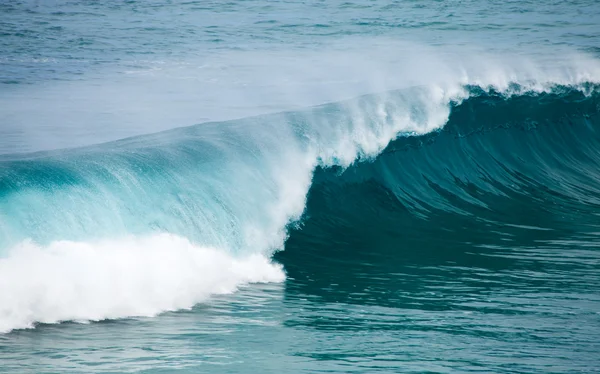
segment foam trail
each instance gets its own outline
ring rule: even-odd
[[[92,321],[137,316],[154,316],[162,312],[190,308],[211,295],[233,293],[239,286],[250,283],[281,282],[285,277],[281,267],[270,262],[267,257],[257,254],[241,257],[234,257],[224,251],[213,248],[199,247],[180,237],[164,234],[141,238],[130,238],[118,241],[107,241],[96,243],[57,241],[44,248],[27,241],[14,248],[8,258],[0,259],[0,332],[7,332],[16,328],[32,328],[35,322],[54,323],[65,321]]]

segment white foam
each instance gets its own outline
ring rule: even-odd
[[[154,316],[162,312],[189,308],[215,294],[226,294],[234,292],[239,286],[251,283],[280,282],[286,278],[280,265],[273,264],[266,256],[255,254],[239,258],[219,249],[197,247],[184,238],[162,234],[141,238],[132,238],[94,243],[58,241],[44,247],[26,241],[13,248],[8,257],[0,259],[0,333],[22,328],[32,328],[35,322],[56,323],[63,321],[94,321],[136,316]]]

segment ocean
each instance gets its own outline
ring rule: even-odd
[[[556,1],[318,0],[158,1],[14,0],[0,2],[0,373],[593,373],[600,367],[600,3],[593,0]]]

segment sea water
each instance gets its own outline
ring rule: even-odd
[[[595,372],[600,362],[600,4],[594,1],[553,2],[427,1],[43,1],[25,0],[0,3],[0,373],[100,373],[465,372]]]

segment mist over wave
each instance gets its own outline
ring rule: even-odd
[[[453,110],[492,90],[499,98],[534,96],[558,90],[575,90],[585,97],[595,97],[600,76],[600,63],[583,55],[548,66],[535,61],[481,58],[458,60],[440,58],[432,52],[417,54],[394,69],[375,69],[381,77],[372,82],[371,90],[376,93],[314,107],[223,122],[214,122],[75,149],[0,156],[0,298],[0,331],[31,327],[37,322],[49,323],[156,315],[163,311],[189,308],[213,294],[232,292],[241,285],[254,282],[277,282],[285,279],[280,267],[270,262],[270,255],[284,247],[289,227],[302,216],[315,169],[337,166],[343,169],[360,162],[374,160],[397,136],[422,136],[443,127]],[[364,58],[355,68],[344,70],[356,74],[364,65]],[[400,168],[388,171],[401,178],[404,172]],[[374,75],[368,68],[365,76]],[[37,274],[34,280],[26,274]]]
[[[533,51],[520,49],[504,54],[492,53],[474,43],[458,46],[431,46],[384,37],[354,37],[344,37],[308,48],[265,48],[250,50],[216,50],[193,57],[168,59],[124,58],[121,64],[102,66],[86,74],[86,79],[59,79],[36,85],[19,84],[0,91],[0,101],[6,120],[0,132],[0,154],[19,153],[83,146],[200,123],[236,119],[262,114],[303,109],[312,106],[352,99],[361,95],[429,85],[445,88],[463,84],[493,85],[501,90],[512,82],[550,82],[567,84],[585,80],[594,81],[598,70],[596,58],[575,51],[539,46]],[[60,64],[56,62],[44,63],[31,61],[31,67]]]

